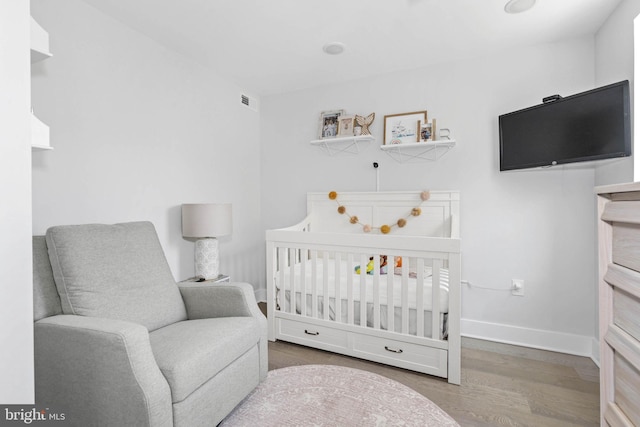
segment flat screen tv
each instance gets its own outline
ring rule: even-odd
[[[629,81],[623,81],[563,98],[556,95],[544,99],[542,104],[499,116],[500,148],[500,171],[550,166],[570,163],[631,156]]]

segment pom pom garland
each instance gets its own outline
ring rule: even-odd
[[[396,223],[391,225],[385,224],[379,227],[373,227],[369,224],[362,224],[357,216],[352,216],[347,213],[347,208],[339,203],[337,199],[339,194],[335,191],[328,192],[328,198],[331,200],[335,200],[338,204],[338,208],[337,210],[339,214],[347,214],[347,215],[351,224],[360,224],[364,233],[369,233],[374,229],[378,229],[383,234],[387,234],[391,232],[392,228],[396,226],[400,228],[404,227],[407,223],[407,219],[412,216],[416,217],[421,215],[422,211],[419,206],[413,208],[405,218],[398,219]],[[430,199],[430,191],[422,191],[420,194],[421,201],[424,202]]]

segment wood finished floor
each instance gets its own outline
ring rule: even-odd
[[[307,364],[327,364],[351,367],[376,373],[395,380],[417,391],[438,405],[455,419],[462,426],[597,426],[599,422],[599,370],[592,360],[581,357],[463,338],[462,359],[462,378],[460,386],[450,385],[443,379],[280,341],[269,342],[269,370]]]

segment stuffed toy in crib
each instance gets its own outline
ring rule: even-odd
[[[380,274],[387,274],[387,256],[385,255],[380,255]],[[366,273],[372,275],[373,275],[374,263],[374,257],[370,257],[368,262],[366,266]],[[356,265],[355,270],[356,274],[360,274],[360,265]]]

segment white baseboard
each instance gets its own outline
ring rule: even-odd
[[[594,337],[521,327],[466,319],[461,319],[461,335],[467,337],[545,350],[594,358],[599,353],[595,351],[597,346],[597,341]]]
[[[598,339],[597,341],[596,337],[592,338],[592,351],[591,358],[595,364],[599,367],[600,367],[600,344]]]

